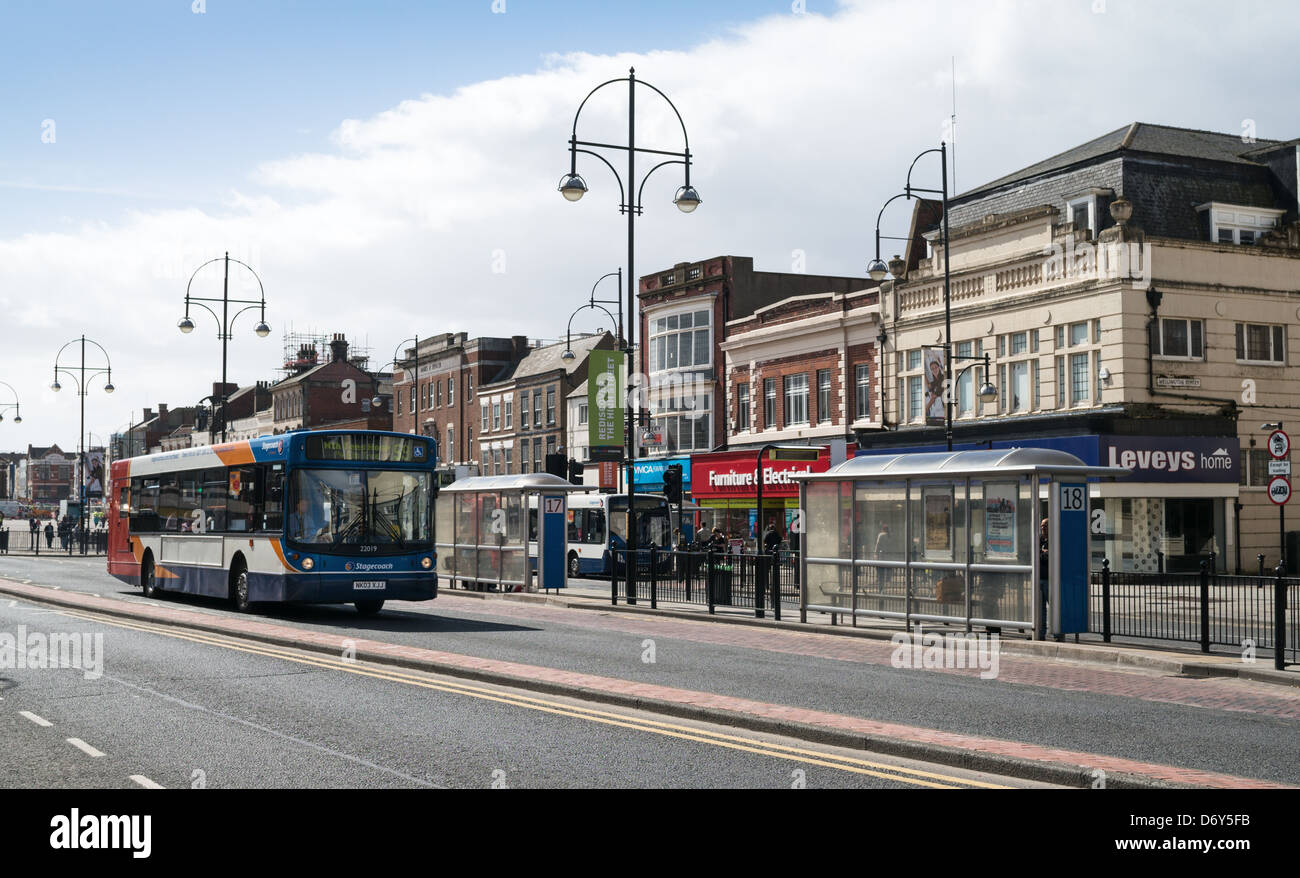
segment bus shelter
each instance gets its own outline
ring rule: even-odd
[[[1089,522],[1087,481],[1128,475],[1127,468],[1090,466],[1067,452],[1037,447],[992,450],[857,456],[824,472],[799,475],[805,550],[802,557],[801,617],[806,621],[808,610],[847,615],[855,624],[859,616],[903,621],[910,630],[913,621],[1028,630],[1038,637],[1086,630]],[[1046,555],[1042,551],[1040,525],[1048,521]]]
[[[533,590],[534,567],[530,562],[530,543],[536,546],[537,570],[543,589],[564,586],[567,527],[567,493],[593,490],[545,473],[515,475],[471,477],[457,480],[440,489],[435,504],[435,533],[439,572],[452,587],[458,582],[470,589]]]

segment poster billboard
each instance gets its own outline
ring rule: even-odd
[[[1018,483],[1014,482],[984,484],[985,556],[1006,559],[1015,559],[1017,555],[1017,519]]]
[[[941,425],[946,423],[945,385],[946,381],[946,350],[942,347],[924,347],[923,352],[923,363],[925,387],[924,408],[927,425]]]
[[[589,447],[593,449],[624,446],[624,419],[622,385],[624,355],[617,351],[594,350],[589,353],[588,371]],[[594,452],[593,459],[600,459]]]
[[[87,498],[103,498],[104,470],[103,460],[104,454],[103,449],[93,449],[86,452],[85,490]]]

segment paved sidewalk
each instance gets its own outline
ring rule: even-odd
[[[662,616],[672,618],[784,630],[838,635],[848,637],[886,640],[906,630],[901,622],[879,619],[854,627],[841,617],[836,624],[827,613],[809,612],[807,624],[798,621],[798,608],[784,605],[782,622],[775,622],[769,606],[764,620],[756,619],[752,608],[718,607],[712,616],[704,606],[658,601],[658,609],[651,609],[646,599],[628,607],[621,591],[618,605],[611,605],[609,585],[595,585],[589,579],[549,593],[502,593],[447,589],[439,591],[442,596],[506,602],[519,602],[620,613]],[[1226,677],[1300,688],[1300,665],[1292,665],[1282,672],[1271,668],[1271,658],[1259,658],[1251,664],[1234,655],[1203,653],[1168,644],[1162,645],[1088,641],[1034,641],[1019,633],[1002,636],[1000,648],[1003,655],[1023,655],[1114,666],[1142,668],[1195,677]],[[961,632],[960,626],[929,625],[924,631],[939,634]]]
[[[1103,771],[1107,787],[1290,788],[1285,784],[1205,771],[887,722],[724,695],[672,687],[307,630],[246,617],[235,618],[175,607],[159,607],[0,580],[0,593],[62,607],[211,632],[340,656],[351,647],[359,659],[631,707],[816,741],[1058,783],[1090,787]],[[825,641],[819,634],[772,631],[769,636]],[[695,622],[691,628],[720,631],[722,627]],[[560,610],[555,608],[515,605],[514,609]],[[857,641],[857,648],[888,645]],[[731,633],[758,634],[738,627]]]

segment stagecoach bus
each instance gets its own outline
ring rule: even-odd
[[[112,461],[109,501],[108,573],[142,588],[146,596],[172,591],[226,598],[242,613],[253,603],[354,603],[361,614],[378,613],[386,600],[427,600],[436,597],[437,583],[431,516],[438,448],[434,440],[414,435],[367,431],[304,431]]]

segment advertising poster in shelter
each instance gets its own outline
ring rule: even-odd
[[[924,533],[924,554],[927,559],[936,560],[953,560],[953,489],[949,487],[925,487],[923,493],[925,522]]]
[[[1017,554],[1017,536],[1016,532],[1017,514],[1018,484],[1014,482],[985,484],[984,489],[985,545],[986,555],[1004,558],[1015,558]]]

